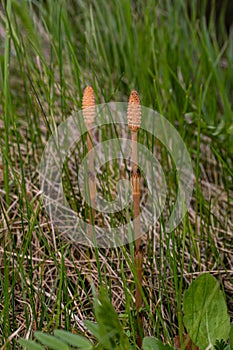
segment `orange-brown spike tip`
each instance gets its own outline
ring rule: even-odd
[[[140,128],[141,122],[141,112],[140,99],[139,95],[136,90],[133,90],[130,95],[128,105],[127,117],[128,119],[128,125],[131,130],[132,131],[136,131]]]
[[[95,114],[95,100],[94,91],[92,87],[91,86],[87,86],[84,91],[83,96],[82,102],[83,116],[85,123],[91,124],[94,122]]]

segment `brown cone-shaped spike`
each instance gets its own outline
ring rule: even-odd
[[[94,123],[95,113],[95,100],[94,91],[92,87],[91,86],[87,86],[84,91],[83,96],[82,102],[83,116],[85,123],[91,124]]]
[[[127,117],[128,119],[128,125],[131,130],[132,131],[136,131],[140,128],[141,122],[141,112],[140,99],[139,95],[136,90],[133,90],[130,95],[128,105]]]

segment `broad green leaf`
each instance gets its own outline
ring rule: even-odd
[[[22,339],[18,340],[18,341],[20,345],[28,350],[45,350],[45,348],[41,345],[31,340],[27,340]]]
[[[35,338],[44,345],[49,347],[50,349],[57,350],[70,350],[69,346],[65,343],[58,339],[54,336],[40,332],[35,332]]]
[[[84,323],[84,324],[86,327],[92,334],[93,335],[98,339],[100,339],[99,327],[98,324],[89,320],[85,320]]]
[[[184,309],[184,323],[190,337],[195,345],[196,345],[202,350],[206,349],[208,346],[213,347],[217,339],[222,339],[226,341],[228,339],[230,327],[230,319],[227,310],[227,306],[223,294],[220,290],[220,287],[218,282],[213,276],[207,273],[201,275],[193,282],[185,293],[183,305]]]
[[[101,344],[106,350],[121,349],[126,350],[130,348],[129,342],[127,337],[124,332],[122,326],[120,322],[117,314],[113,306],[109,300],[105,291],[101,288],[99,296],[99,300],[95,299],[95,310],[96,318],[99,328],[99,332],[100,338],[99,340]]]
[[[55,330],[54,332],[55,336],[59,338],[63,341],[68,343],[68,344],[83,350],[89,350],[93,349],[93,345],[92,344],[89,340],[84,337],[67,331],[61,330]]]
[[[154,337],[145,337],[143,340],[142,345],[142,349],[145,350],[171,350],[171,347],[169,345],[165,344],[162,343],[162,341]]]
[[[229,339],[230,337],[230,346],[231,350],[233,350],[233,322],[231,325]]]

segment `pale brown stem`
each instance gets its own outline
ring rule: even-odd
[[[134,176],[134,174],[132,175],[133,195],[133,204],[134,220],[134,224],[135,250],[138,251],[140,246],[141,240],[140,236],[141,234],[140,214],[140,176],[137,172]]]
[[[92,138],[91,125],[89,124],[88,123],[87,128],[89,132],[86,139],[88,151],[88,179],[89,191],[91,202],[91,212],[90,219],[91,223],[89,224],[93,225],[95,220],[95,214],[96,216],[94,205],[95,207],[96,197],[96,183],[95,179],[94,160],[94,156]],[[91,227],[88,231],[90,240],[93,241],[94,237],[93,230]]]
[[[89,135],[87,135],[87,139],[88,157],[88,176],[89,188],[91,203],[93,220],[95,217],[95,207],[94,209],[96,198],[96,184],[95,179],[94,160],[94,156],[92,140],[91,139],[92,134],[89,130]]]
[[[142,336],[143,322],[141,310],[142,306],[142,296],[141,292],[142,278],[142,271],[143,255],[141,247],[141,242],[140,207],[140,173],[137,166],[137,131],[139,130],[141,123],[141,117],[140,98],[136,90],[133,90],[130,95],[128,106],[127,116],[128,120],[128,125],[131,131],[132,149],[132,165],[131,180],[133,192],[134,231],[135,243],[134,261],[137,280],[136,287],[136,292],[135,296],[136,302],[137,317],[136,321],[137,325],[137,344],[140,349],[142,345]]]
[[[132,171],[134,175],[136,174],[137,170],[137,131],[131,131],[132,148]]]
[[[143,285],[142,284],[142,269],[143,255],[141,249],[140,247],[138,251],[135,250],[134,258],[137,280],[135,296],[136,301],[136,305],[137,315],[136,314],[137,320],[137,344],[140,349],[142,345],[142,340],[143,318],[141,310],[142,306],[142,296],[141,291],[139,286]]]
[[[141,241],[140,234],[141,236],[140,213],[140,184],[141,176],[136,166],[136,173],[133,173],[132,169],[131,180],[133,191],[133,199],[134,223],[135,243],[134,262],[137,281],[136,286],[135,298],[136,302],[137,318],[137,344],[141,349],[142,341],[142,335],[143,321],[141,312],[142,304],[142,296],[141,292],[142,280],[142,272],[143,254],[141,248]],[[134,160],[136,164],[136,159],[134,159]]]

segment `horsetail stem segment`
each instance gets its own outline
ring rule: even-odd
[[[128,104],[128,109],[127,113],[128,123],[129,129],[131,130],[132,148],[132,161],[131,182],[133,193],[133,201],[134,223],[135,250],[134,253],[134,262],[137,280],[136,287],[135,298],[136,302],[137,318],[137,344],[140,349],[142,345],[142,341],[143,333],[142,335],[143,322],[141,313],[142,303],[142,297],[140,287],[138,287],[142,285],[142,271],[143,255],[141,247],[141,243],[140,210],[140,185],[141,177],[140,172],[137,166],[137,133],[140,127],[141,123],[141,111],[140,98],[137,92],[134,89],[131,93]]]
[[[89,190],[91,202],[91,222],[93,223],[95,219],[95,209],[94,209],[96,198],[96,184],[95,180],[94,161],[94,152],[92,151],[93,147],[92,136],[93,136],[92,131],[92,127],[94,123],[96,110],[95,105],[95,100],[94,91],[91,86],[87,86],[84,91],[83,95],[82,104],[82,109],[84,121],[86,125],[88,132],[87,139],[86,139],[88,151],[88,178]]]
[[[137,252],[140,248],[141,239],[140,238],[141,233],[140,224],[140,185],[141,177],[139,169],[138,168],[136,173],[131,172],[131,181],[133,196],[133,203],[134,209],[133,207],[134,217],[134,223],[135,223],[134,227],[135,247],[135,251]]]

